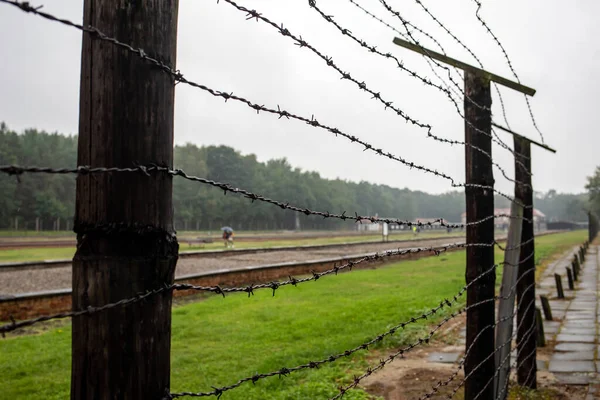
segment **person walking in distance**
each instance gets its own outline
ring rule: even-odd
[[[229,227],[225,227],[221,228],[223,230],[223,234],[222,239],[223,237],[225,247],[228,248],[234,248],[233,233],[233,229]]]

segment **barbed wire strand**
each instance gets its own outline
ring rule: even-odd
[[[457,367],[454,372],[447,380],[440,380],[433,386],[431,391],[419,398],[419,400],[423,400],[432,396],[436,393],[443,387],[448,386],[456,377],[466,362],[466,358],[482,333],[479,333],[475,338],[470,346],[466,351],[465,355],[460,360]],[[500,299],[509,299],[516,289],[520,281],[532,272],[535,272],[535,266],[525,271],[519,276],[517,280],[510,288],[508,295],[504,296],[495,296],[493,300]],[[531,251],[528,256],[518,262],[516,266],[505,262],[504,265],[507,266],[515,267],[525,262],[533,257],[535,253]],[[500,322],[510,321],[510,318],[502,321]],[[512,313],[513,317],[516,314]]]
[[[517,82],[521,83],[520,79],[515,70],[506,50],[498,38],[493,32],[487,23],[483,19],[480,14],[482,6],[481,2],[477,0],[473,0],[477,7],[476,12],[476,16],[483,26],[493,39],[500,48],[504,56],[511,71]],[[536,130],[540,136],[542,143],[545,143],[544,135],[539,128],[532,110],[530,102],[528,96],[524,94],[524,96],[533,125]],[[510,128],[507,122],[507,126]]]
[[[512,314],[506,317],[502,317],[494,324],[484,328],[481,332],[478,333],[472,344],[462,358],[454,372],[447,380],[438,382],[438,383],[432,392],[428,394],[436,393],[441,386],[447,386],[457,377],[459,372],[464,366],[466,359],[483,332],[489,329],[494,329],[502,323],[512,320],[517,312],[514,308]],[[513,333],[507,341],[495,349],[495,351],[483,360],[468,374],[461,381],[453,390],[448,399],[452,398],[473,374],[486,362],[499,351],[507,345],[509,345],[518,334],[518,332],[524,321],[520,321]],[[487,387],[497,374],[509,358],[510,354],[509,354],[495,371],[494,377],[493,376],[484,388]],[[526,309],[530,309],[532,305],[535,305],[535,300],[533,300]],[[526,290],[530,290],[535,284],[529,286]],[[526,273],[531,273],[531,268],[528,272]]]
[[[510,351],[501,361],[495,371],[494,375],[490,378],[486,384],[482,389],[477,395],[474,400],[477,400],[488,386],[494,382],[501,369],[512,357]],[[537,330],[535,323],[526,330],[523,339],[528,341],[534,333],[535,334]],[[507,374],[507,378],[503,385],[502,389],[499,391],[498,395],[499,399],[504,392],[504,391],[508,390],[510,374]],[[518,334],[518,328],[511,336],[510,340],[508,344],[512,343],[512,342]],[[524,361],[532,356],[536,351],[530,353],[527,357],[519,361]],[[519,326],[520,327],[524,321],[520,321]],[[531,301],[528,307],[529,310],[531,307]],[[530,285],[527,290],[531,290],[530,289],[532,285]],[[509,368],[510,371],[510,365]]]
[[[231,385],[219,388],[213,388],[213,391],[196,393],[192,392],[171,393],[170,398],[187,396],[196,397],[219,396],[226,391],[234,389],[246,382],[251,382],[255,383],[259,380],[274,376],[285,376],[293,372],[311,368],[316,368],[320,365],[335,361],[340,358],[349,356],[361,350],[365,350],[370,346],[381,341],[386,337],[391,335],[411,324],[430,317],[446,307],[447,308],[451,307],[458,302],[468,288],[486,275],[495,271],[498,265],[494,265],[482,273],[467,285],[460,289],[458,293],[452,297],[452,300],[445,298],[435,307],[417,317],[412,318],[396,325],[385,332],[376,336],[369,340],[353,348],[328,357],[318,361],[312,361],[293,368],[284,368],[264,374],[256,374],[250,377],[244,378]],[[421,344],[424,340],[418,339],[415,344]]]
[[[465,93],[458,84],[454,85],[454,86],[447,83],[438,73],[429,57],[422,55],[423,59],[425,60],[433,74],[445,85],[447,89],[451,91],[454,96],[461,97]],[[354,0],[348,0],[349,2],[369,16],[396,33],[406,40],[411,41],[410,36],[402,32],[366,9]],[[431,35],[417,27],[416,29],[435,43],[445,55],[445,52],[441,44]],[[457,68],[453,68],[459,77],[464,83],[464,78]],[[452,74],[448,69],[449,78],[452,82]],[[459,100],[453,99],[457,101]]]
[[[329,400],[335,400],[341,398],[349,390],[357,387],[360,382],[378,370],[382,369],[400,355],[403,355],[407,350],[407,348],[403,348],[391,354],[374,367],[369,367],[363,374],[354,377],[353,382],[346,386],[339,388],[339,393]],[[496,300],[493,298],[491,299],[487,299],[470,306],[464,307],[456,313],[453,313],[450,318],[444,320],[433,329],[431,331],[429,335],[426,339],[420,339],[419,343],[428,342],[441,327],[450,320],[472,308],[483,305],[479,303],[488,303]],[[408,350],[409,350],[417,346],[409,347]]]
[[[420,397],[419,400],[422,400],[430,398],[438,392],[441,388],[449,385],[456,377],[463,367],[467,357],[477,342],[482,332],[480,332],[475,338],[466,352],[459,362],[457,367],[454,372],[447,380],[440,380],[433,386],[431,391]],[[510,288],[509,293],[505,296],[496,295],[493,299],[487,299],[490,300],[495,301],[499,299],[509,299],[515,291],[520,281],[531,272],[535,270],[535,266],[522,274],[518,279]],[[533,252],[527,257],[516,265],[523,263],[527,259],[531,258],[534,254]],[[507,319],[501,319],[501,322],[508,321],[513,318],[509,318]],[[504,263],[505,266],[515,266],[508,263]],[[514,312],[511,316],[514,317]]]
[[[57,313],[17,322],[13,320],[8,324],[0,325],[0,334],[2,334],[49,320],[88,315],[124,305],[129,305],[143,300],[148,297],[172,290],[175,291],[190,290],[202,292],[210,292],[224,296],[228,293],[247,293],[249,298],[255,290],[271,289],[274,296],[277,289],[291,285],[296,286],[300,284],[319,280],[322,276],[335,275],[345,270],[352,271],[355,266],[365,263],[383,260],[390,257],[431,252],[435,257],[452,249],[463,249],[471,247],[491,247],[498,246],[499,242],[495,240],[490,243],[455,243],[439,246],[407,248],[395,250],[391,250],[364,256],[356,260],[352,260],[321,272],[312,272],[311,276],[298,279],[290,276],[288,280],[282,281],[276,281],[260,284],[251,284],[247,286],[237,287],[204,286],[187,284],[167,284],[154,290],[138,294],[131,298],[97,307],[89,307],[85,310],[81,310]],[[515,249],[527,244],[523,243],[506,249]]]
[[[500,362],[499,365],[496,369],[493,376],[488,380],[480,392],[476,396],[474,399],[475,400],[479,399],[484,392],[485,389],[491,384],[493,384],[496,378],[500,371],[500,368],[503,368],[506,363],[512,358],[509,352]],[[536,328],[535,324],[527,329],[525,338],[529,338],[536,332]],[[510,346],[512,342],[517,335],[515,331],[511,336],[510,340],[504,343],[502,347],[508,345]],[[505,388],[508,389],[508,382]],[[503,393],[504,388],[499,392]],[[507,378],[509,375],[507,373]]]
[[[376,46],[368,44],[367,42],[355,36],[350,30],[343,27],[335,20],[333,16],[327,14],[316,5],[316,0],[309,0],[309,6],[314,10],[326,21],[336,27],[336,28],[341,34],[350,38],[356,43],[371,53],[376,54],[388,60],[394,61],[397,67],[407,72],[420,80],[424,83],[441,91],[447,96],[454,105],[457,112],[466,122],[468,122],[461,112],[458,102],[452,97],[452,93],[447,89],[445,89],[438,85],[433,84],[431,81],[422,77],[405,67],[403,63],[391,53],[384,53],[378,50]],[[493,166],[494,164],[506,179],[514,183],[527,187],[532,187],[529,184],[517,181],[507,175],[506,171],[497,163],[492,159]],[[462,94],[466,97],[466,92]],[[429,64],[429,60],[427,57],[426,59]]]
[[[433,127],[429,124],[422,123],[405,114],[402,110],[392,105],[392,103],[382,98],[380,93],[374,91],[368,87],[364,81],[360,82],[349,73],[344,71],[334,63],[331,57],[325,55],[300,37],[295,36],[287,29],[283,27],[283,24],[279,25],[269,19],[254,9],[249,9],[236,3],[232,0],[222,0],[238,10],[246,13],[246,20],[254,19],[261,21],[271,26],[284,36],[291,38],[299,47],[307,48],[323,60],[328,66],[337,71],[341,78],[348,80],[356,84],[358,88],[372,95],[372,99],[375,99],[383,104],[386,109],[391,109],[408,123],[409,122],[419,127],[427,130],[427,136],[437,141],[451,145],[456,144],[464,146],[468,146],[484,154],[492,160],[491,154],[480,148],[464,141],[460,141],[452,140],[438,136],[433,133]],[[472,125],[469,121],[465,121],[477,132],[491,137],[491,134],[485,132]]]
[[[487,387],[494,382],[500,371],[511,358],[510,351],[499,364],[496,368],[494,374],[482,389],[477,395],[474,400],[478,399]],[[518,336],[520,330],[526,320],[521,320],[513,331],[509,341],[502,346],[503,348],[507,344],[512,343],[513,339]],[[525,333],[523,338],[526,342],[536,330],[536,324],[534,323]],[[524,293],[528,292],[535,289],[536,283],[534,282],[525,288]],[[530,274],[531,272],[535,272],[536,267],[531,267],[518,279],[517,284],[525,274]],[[535,307],[535,299],[533,299],[526,308],[526,313],[530,309],[532,305]],[[506,382],[502,382],[503,386],[507,388],[510,374],[507,374],[507,378]],[[518,303],[517,307],[513,308],[513,318],[518,312]],[[517,347],[520,345],[517,341]],[[508,322],[507,320],[502,322]],[[510,364],[509,369],[510,371]]]
[[[473,374],[478,369],[482,367],[484,363],[488,361],[492,357],[494,357],[496,353],[506,346],[511,344],[513,340],[517,335],[518,328],[516,329],[508,340],[499,346],[495,348],[494,352],[489,355],[483,360],[471,371],[466,375],[458,385],[454,388],[452,392],[447,398],[451,399]],[[510,315],[502,318],[495,323],[482,329],[482,330],[477,336],[477,338],[480,337],[481,333],[489,329],[493,329],[500,323],[513,318],[516,314],[516,310]],[[527,307],[529,309],[536,304],[533,299]],[[535,329],[535,325],[528,329]],[[490,381],[486,384],[489,385]],[[522,320],[519,325],[522,324]]]
[[[378,50],[376,46],[368,44],[365,40],[361,39],[356,36],[348,29],[343,27],[334,19],[333,15],[327,14],[318,7],[315,0],[308,0],[309,7],[314,10],[326,21],[336,27],[337,30],[343,35],[348,37],[363,48],[388,60],[392,60],[399,69],[406,72],[413,77],[419,80],[426,85],[434,88],[448,96],[458,109],[456,101],[451,96],[451,92],[448,90],[434,83],[428,78],[421,76],[415,71],[411,70],[405,66],[403,62],[390,53],[384,53]]]
[[[64,24],[89,33],[102,40],[110,42],[137,55],[142,59],[156,66],[173,77],[176,82],[181,82],[208,92],[214,96],[223,98],[227,100],[232,99],[243,102],[258,112],[262,111],[277,114],[281,117],[294,118],[316,126],[322,127],[336,134],[342,134],[338,129],[322,126],[313,116],[310,120],[306,118],[294,115],[284,110],[270,109],[229,93],[217,91],[192,81],[186,79],[179,71],[175,71],[169,66],[160,61],[149,56],[140,48],[135,48],[114,38],[107,36],[94,27],[86,27],[54,16],[40,11],[27,3],[14,0],[0,0],[0,2],[13,5],[25,11],[36,14],[44,18]],[[499,191],[492,186],[469,184],[456,184],[454,178],[444,173],[421,166],[385,152],[381,149],[377,149],[365,142],[360,142],[365,148],[414,168],[436,175],[450,181],[452,187],[472,187],[487,190],[491,190],[511,201],[517,201],[512,197]],[[343,74],[340,68],[334,65],[330,58],[323,55],[303,40],[291,34],[286,28],[280,27],[257,12],[238,5],[231,0],[222,0],[242,11],[248,12],[251,17],[265,22],[279,30],[283,35],[293,38],[299,46],[309,48],[330,64],[338,71]],[[454,141],[440,138],[441,140],[450,144],[465,144],[464,142]],[[490,154],[479,148],[471,145],[471,147],[478,150],[492,159]],[[365,91],[377,95],[373,97],[381,99],[379,95],[365,87]],[[342,135],[356,142],[360,140],[350,135]],[[349,77],[353,82],[358,83],[354,78]],[[432,135],[430,128],[428,135]]]
[[[429,222],[412,221],[389,218],[382,218],[370,216],[355,215],[338,214],[313,210],[306,208],[292,205],[288,202],[279,201],[247,190],[235,187],[231,184],[215,181],[205,178],[189,175],[181,169],[172,169],[151,164],[144,166],[140,165],[133,167],[99,167],[79,166],[75,168],[61,168],[57,169],[46,167],[7,165],[0,165],[0,172],[18,177],[25,173],[60,174],[75,174],[82,175],[100,173],[139,173],[147,177],[152,172],[166,173],[172,176],[177,176],[184,179],[218,188],[226,193],[232,193],[244,196],[252,201],[259,201],[271,204],[280,208],[308,215],[344,220],[350,220],[359,223],[363,221],[378,222],[411,227],[415,226],[419,227],[439,225],[451,229],[458,229],[480,224],[491,219],[500,218],[520,219],[531,223],[532,220],[524,217],[518,217],[507,214],[496,214],[474,221],[463,224],[455,224],[447,223],[442,217]]]
[[[405,19],[399,12],[395,10],[384,0],[379,0],[386,10],[399,19],[404,27],[405,30],[415,44],[422,48],[427,56],[433,61],[433,63],[439,67],[448,71],[448,76],[450,76],[450,71],[448,67],[442,65],[429,54],[424,46],[421,45],[419,41],[410,34],[409,25],[415,27],[410,22]],[[506,112],[500,91],[497,84],[493,83],[501,101],[504,118],[508,126],[510,126],[507,121]],[[468,97],[466,93],[455,83],[461,92],[470,103],[480,107],[478,104]],[[469,121],[465,119],[466,123],[479,133],[489,136],[491,135],[473,126]],[[499,144],[506,149],[512,152],[508,145],[502,141],[498,136],[497,139]],[[470,49],[467,50],[473,54],[473,55],[483,69],[483,64]],[[459,114],[464,120],[464,117],[459,109]],[[491,140],[495,141],[493,135]]]
[[[311,276],[299,279],[290,276],[289,280],[272,282],[241,287],[222,288],[218,286],[203,286],[187,284],[167,284],[154,290],[137,294],[131,298],[97,307],[88,307],[84,310],[71,311],[42,316],[17,322],[13,320],[9,324],[0,325],[0,335],[9,332],[25,327],[55,319],[61,319],[83,315],[89,315],[109,309],[142,301],[148,297],[172,290],[177,291],[188,290],[210,292],[224,296],[228,293],[247,293],[249,297],[254,294],[255,290],[269,289],[273,291],[273,297],[277,289],[291,285],[296,286],[300,284],[317,280],[324,276],[336,274],[345,270],[352,271],[353,267],[364,263],[382,260],[389,257],[430,252],[437,256],[450,250],[471,247],[488,247],[499,246],[498,242],[494,240],[492,243],[456,243],[439,246],[408,248],[395,250],[391,250],[362,257],[343,264],[318,273],[313,271]],[[515,249],[524,246],[525,242],[517,245],[505,249]]]
[[[449,79],[458,90],[461,96],[466,96],[463,89],[451,79],[452,74],[449,68],[436,62],[436,60],[423,54],[423,57],[434,74],[439,79],[456,95],[458,95],[455,88],[444,81],[435,70],[431,61],[437,66],[447,71]],[[353,0],[348,1],[369,16],[395,32],[408,41],[412,41],[425,49],[418,41],[414,40],[414,37],[408,35],[402,32],[375,15]],[[445,55],[447,54],[445,48],[431,35],[404,19],[407,25],[411,26],[420,33],[424,35],[434,42],[441,52]],[[500,101],[503,117],[508,128],[511,129],[507,116],[503,98],[497,83],[492,82],[495,88]],[[492,140],[504,149],[515,155],[514,150],[509,147],[496,133],[492,127],[493,136]],[[464,77],[456,67],[453,69],[464,82]],[[390,13],[397,13],[390,6]],[[459,111],[459,115],[464,119],[464,116]],[[409,30],[405,25],[404,30]],[[399,16],[397,18],[404,18]],[[483,65],[480,65],[483,69]]]
[[[377,370],[382,368],[388,363],[392,361],[398,356],[399,352],[395,352],[385,360],[380,362],[378,366],[374,368],[369,367],[369,369],[363,375],[354,378],[354,382],[349,385],[345,387],[340,388],[340,393],[331,399],[337,399],[343,396],[345,392],[352,388],[356,387],[360,382],[363,379],[370,375]],[[491,299],[487,299],[480,302],[467,307],[461,310],[458,314],[460,314],[483,303],[487,303],[493,301],[495,301],[498,296]],[[482,274],[473,281],[466,286],[469,286],[482,277],[490,272],[490,269]],[[430,337],[434,334],[437,329],[442,328],[440,326],[449,321],[445,320],[437,328],[432,331]],[[511,288],[511,292],[515,290],[516,284]],[[495,266],[491,269],[495,270],[497,266]],[[501,263],[504,264],[509,264],[507,263]]]
[[[290,38],[300,47],[307,48],[323,60],[327,65],[335,70],[341,75],[341,79],[346,79],[356,84],[358,88],[372,95],[372,99],[378,100],[388,109],[395,111],[397,115],[401,116],[406,122],[410,122],[418,127],[427,129],[427,136],[437,141],[451,145],[456,144],[464,146],[468,146],[484,154],[493,161],[491,154],[478,147],[463,141],[450,140],[436,135],[432,133],[433,128],[431,125],[422,123],[410,117],[401,110],[392,105],[392,102],[387,101],[382,98],[379,92],[375,92],[371,89],[367,87],[364,81],[360,82],[342,69],[334,63],[331,57],[325,55],[300,37],[295,36],[287,29],[283,27],[283,24],[279,25],[269,19],[254,9],[249,9],[236,3],[232,0],[222,0],[238,10],[246,13],[246,20],[255,19],[264,22],[279,31],[282,35]],[[467,121],[471,127],[480,133],[490,136],[492,135],[477,128]],[[509,179],[506,173],[503,175]]]

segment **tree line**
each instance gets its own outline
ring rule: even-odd
[[[453,191],[437,195],[362,181],[357,183],[339,179],[324,179],[319,173],[295,168],[284,158],[259,162],[254,154],[244,155],[228,146],[198,146],[191,144],[174,147],[174,165],[189,174],[227,183],[268,197],[311,209],[336,213],[368,215],[413,220],[419,218],[441,218],[458,223],[465,208],[463,192]],[[302,229],[350,229],[354,223],[302,215],[260,202],[252,203],[244,197],[230,193],[226,195],[219,189],[175,177],[173,195],[175,221],[177,230],[216,230],[227,224],[238,230],[296,229],[298,223]],[[27,174],[17,178],[13,176],[0,175],[0,229],[14,228],[16,217],[20,229],[36,229],[36,220],[40,229],[52,229],[59,218],[61,229],[65,229],[67,221],[72,221],[75,207],[75,177],[71,175],[45,174]],[[75,167],[77,158],[77,137],[29,129],[19,133],[9,129],[6,124],[0,123],[0,164],[47,166],[52,168]],[[546,193],[535,193],[535,206],[552,220],[586,221],[584,207],[587,202],[587,194],[563,194],[552,190]],[[496,200],[497,207],[508,207],[508,201],[499,196]]]

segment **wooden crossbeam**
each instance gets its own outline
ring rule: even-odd
[[[400,46],[445,63],[466,71],[479,75],[497,83],[515,90],[530,96],[533,96],[536,92],[536,90],[521,84],[502,77],[492,73],[465,63],[447,56],[425,48],[396,37],[394,38],[393,43]]]
[[[493,122],[492,121],[492,126],[511,134],[514,136],[521,138],[535,145],[540,147],[553,153],[556,153],[556,150],[544,144],[540,143],[536,141],[523,136],[509,129],[497,124]]]

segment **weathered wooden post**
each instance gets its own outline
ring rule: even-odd
[[[557,274],[554,274],[555,279],[556,283],[557,293],[557,297],[560,299],[564,299],[564,292],[563,288],[561,275]]]
[[[531,176],[531,143],[522,137],[514,136],[514,145],[515,159],[519,161],[516,165],[515,171],[516,181],[522,184],[524,193],[523,204],[524,208],[521,240],[522,240],[520,257],[519,274],[519,281],[517,285],[517,319],[518,323],[517,340],[517,380],[519,385],[533,389],[537,388],[536,349],[535,335],[528,335],[528,330],[535,325],[535,310],[527,305],[535,302],[535,255],[533,209],[533,192]]]
[[[494,239],[494,221],[492,217],[494,213],[491,131],[492,125],[507,131],[520,141],[526,141],[525,147],[529,150],[529,143],[534,143],[550,151],[554,150],[492,123],[491,114],[490,80],[530,96],[535,95],[535,90],[492,73],[396,37],[393,42],[397,45],[463,70],[465,74],[465,97],[464,101],[465,115],[466,187],[467,223],[488,219],[467,227],[467,244],[483,244],[492,243]],[[467,310],[467,336],[466,345],[471,351],[465,362],[465,374],[470,377],[465,383],[465,400],[471,400],[478,398],[493,398],[494,385],[489,384],[494,378],[494,336],[495,316],[493,301]],[[466,280],[468,284],[478,277],[478,281],[467,289],[467,306],[486,300],[494,299],[494,291],[495,275],[479,276],[494,263],[493,247],[467,247],[467,263]],[[523,241],[532,236],[533,231],[523,225]],[[529,248],[521,248],[521,263],[523,260],[523,254],[533,250],[533,242]],[[527,176],[525,183],[531,185],[531,177]],[[481,185],[489,188],[476,187],[472,185]],[[524,181],[519,177],[516,182]]]
[[[172,284],[178,255],[178,245],[172,223],[172,177],[166,174],[149,172],[150,176],[140,173],[115,173],[78,176],[75,221],[78,245],[73,261],[73,310],[80,310],[112,303]],[[153,163],[172,168],[173,148],[174,81],[171,76],[145,62],[136,55],[84,32],[82,47],[78,164],[94,167],[129,167]],[[132,304],[73,318],[72,329],[72,360],[71,399],[163,399],[170,387],[171,291],[166,291]],[[83,25],[94,27],[105,34],[144,50],[147,54],[175,68],[178,0],[121,1],[117,0],[85,0]]]
[[[552,321],[553,317],[549,300],[546,296],[541,295],[540,298],[544,315],[546,320]]]
[[[490,244],[494,242],[494,219],[489,217],[494,215],[494,193],[491,189],[494,185],[491,155],[492,151],[491,130],[491,104],[490,81],[485,77],[465,71],[465,94],[471,101],[464,99],[465,117],[466,189],[466,213],[467,223],[485,220],[476,224],[467,226],[467,243]],[[471,399],[478,396],[485,398],[493,398],[494,385],[485,384],[494,378],[495,362],[493,355],[495,350],[495,332],[490,327],[495,325],[495,303],[491,301],[467,310],[467,322],[466,337],[467,347],[474,346],[465,361],[465,374],[472,374],[465,384],[465,399]],[[469,286],[467,290],[467,307],[495,297],[495,273],[482,274],[494,264],[494,246],[475,246],[467,248],[466,281],[468,285],[477,278],[476,283]],[[479,185],[489,188],[485,189],[471,185]]]
[[[534,343],[534,347],[545,347],[546,343],[542,317],[540,309],[536,307],[535,310],[535,321],[534,321],[536,329],[537,335],[528,335],[533,338]],[[534,362],[538,363],[537,362],[534,358]],[[529,357],[533,359],[533,356]]]
[[[567,266],[566,271],[567,269],[568,285],[570,290],[574,290],[574,284],[572,272],[571,268],[568,268]]]

